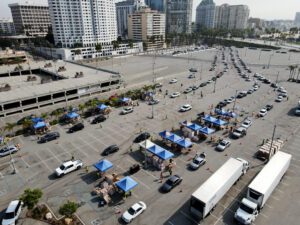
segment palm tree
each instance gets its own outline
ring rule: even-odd
[[[82,115],[84,113],[85,105],[84,104],[80,104],[79,103],[78,108]]]
[[[22,125],[24,130],[32,126],[33,124],[32,120],[27,118],[24,120],[23,119]]]
[[[290,71],[289,79],[287,80],[290,80],[291,79],[294,68],[294,65],[289,65],[288,67]]]
[[[296,82],[300,81],[299,80],[300,71],[300,67],[299,66],[298,71]]]
[[[44,119],[45,121],[47,119],[49,115],[47,114],[49,113],[44,112],[46,113],[42,113],[40,117]]]
[[[13,131],[17,124],[15,123],[6,123],[5,128],[4,126],[4,130],[8,131],[10,134],[12,132],[13,134]]]
[[[97,53],[101,52],[102,50],[102,45],[99,43],[98,42],[95,46],[95,49]],[[98,58],[96,55],[97,61],[97,70],[98,68]],[[97,71],[98,73],[98,70]]]
[[[117,41],[112,41],[113,48],[115,51],[118,47],[119,49],[119,42]]]

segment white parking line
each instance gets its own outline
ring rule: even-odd
[[[50,148],[46,148],[54,157],[58,162],[62,163],[62,160],[61,160],[52,152]]]
[[[87,157],[88,157],[88,154],[83,151],[80,150],[82,149],[76,146],[76,145],[71,142],[69,143],[76,149]],[[65,154],[65,153],[64,152],[64,154]]]
[[[79,139],[87,145],[92,148],[92,150],[96,152],[97,153],[99,153],[99,151],[92,145],[83,139],[84,138],[78,137]]]
[[[53,172],[53,170],[46,164],[44,160],[42,160],[40,156],[36,153],[34,153],[43,165],[51,172]],[[52,158],[48,158],[47,160],[51,159]],[[40,164],[39,162],[38,164]]]
[[[99,137],[95,137],[92,133],[88,133],[88,136],[92,137],[95,141],[96,143],[98,141],[99,142],[105,146],[106,148],[108,145],[102,141]]]

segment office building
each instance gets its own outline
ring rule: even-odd
[[[0,19],[0,35],[14,35],[15,33],[15,28],[12,20],[10,19]]]
[[[146,5],[150,7],[153,10],[157,10],[157,11],[165,13],[166,12],[167,0],[145,0]]]
[[[191,33],[192,13],[192,6],[193,0],[168,0],[167,3],[167,9],[166,13],[167,17],[166,22],[166,29],[167,33]]]
[[[125,1],[116,3],[116,16],[117,20],[118,36],[123,37],[121,38],[127,39],[128,37],[128,15],[132,14],[136,11],[140,9],[141,7],[145,7],[145,5],[144,0],[129,0]]]
[[[300,27],[300,12],[296,12],[294,23],[296,26]]]
[[[215,12],[215,27],[218,28],[222,28],[230,30],[233,29],[245,29],[247,28],[248,20],[250,12],[249,7],[245,5],[232,5],[224,4],[216,7]]]
[[[49,9],[47,5],[30,3],[26,2],[24,3],[19,3],[9,4],[15,28],[16,34],[24,34],[28,36],[44,36],[48,33],[48,29],[51,24],[49,13]]]
[[[215,10],[216,6],[213,0],[202,0],[202,1],[198,6],[196,10],[196,21],[195,21],[197,28],[197,30],[201,30],[201,28],[214,28],[215,18]]]
[[[165,14],[152,10],[149,8],[144,8],[128,16],[128,29],[129,39],[137,41],[143,41],[145,49],[156,49],[163,48],[165,41]]]

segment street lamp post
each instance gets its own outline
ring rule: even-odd
[[[238,90],[236,90],[234,102],[232,110],[234,113],[236,103],[237,95]]]
[[[276,129],[276,123],[274,126],[272,137],[270,148],[269,152],[268,161],[270,160],[273,154],[271,153],[273,153],[272,150],[274,138]]]
[[[12,156],[11,152],[9,149],[10,158],[11,164],[12,162],[13,170],[13,174],[16,174],[17,172],[14,162],[14,160]],[[6,147],[9,148],[9,146],[7,143]]]

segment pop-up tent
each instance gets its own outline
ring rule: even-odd
[[[95,168],[102,172],[104,172],[108,170],[113,167],[113,164],[109,161],[105,159],[102,160],[95,164],[94,165]]]
[[[46,123],[42,121],[38,122],[37,123],[33,125],[34,129],[40,129],[46,127]]]
[[[96,107],[100,110],[105,110],[108,106],[105,105],[105,104],[101,104]]]
[[[187,126],[187,127],[192,130],[195,131],[197,131],[201,129],[202,127],[194,123],[191,124]]]
[[[125,103],[129,101],[130,99],[126,97],[124,97],[119,100],[124,103]]]
[[[127,176],[123,178],[119,181],[115,183],[119,188],[125,192],[127,192],[131,190],[138,185],[138,183],[130,177],[128,176]]]
[[[165,130],[165,131],[160,132],[159,134],[162,138],[166,138],[170,136],[171,136],[172,133],[169,132]]]
[[[166,160],[171,158],[175,155],[174,154],[166,150],[164,150],[160,152],[156,155],[159,157],[164,160]]]
[[[217,120],[212,123],[218,126],[221,126],[227,124],[227,122],[219,119],[217,119]]]
[[[189,127],[187,126],[194,124],[186,120],[180,123],[181,125],[185,126]]]
[[[164,151],[165,149],[157,145],[153,145],[153,146],[147,149],[148,151],[156,155],[160,152]]]
[[[183,139],[183,138],[175,134],[171,134],[170,136],[166,137],[166,139],[174,143],[176,143],[181,140]]]
[[[41,122],[45,121],[41,118],[37,117],[35,118],[33,118],[31,119],[34,124],[39,123],[37,122]]]
[[[74,119],[79,117],[79,114],[78,114],[74,112],[69,112],[71,113],[66,114],[66,117],[70,119]]]
[[[183,139],[179,141],[178,140],[177,144],[184,148],[188,148],[192,146],[192,142],[190,142],[190,141],[186,139]]]
[[[144,148],[145,149],[151,148],[151,147],[155,145],[154,143],[148,140],[144,140],[146,141],[141,141],[143,142],[139,143],[140,147]]]
[[[205,127],[201,129],[200,128],[199,132],[203,133],[207,135],[208,135],[215,132],[215,130],[213,129],[207,128],[209,127]]]
[[[205,115],[203,118],[204,121],[212,123],[217,120],[217,119],[209,115]]]

